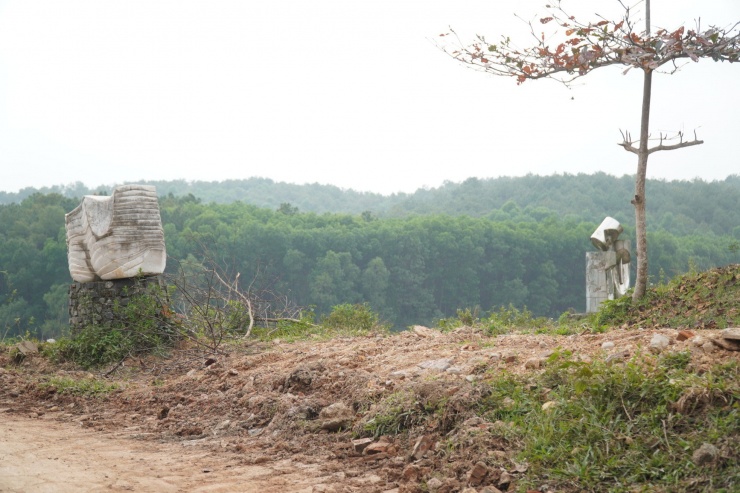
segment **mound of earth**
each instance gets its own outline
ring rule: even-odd
[[[740,317],[740,264],[733,264],[727,266],[682,276],[667,285],[649,290],[644,301],[630,306],[630,310],[625,314],[623,327],[659,328],[665,326],[681,329],[713,329],[724,326],[732,326]]]
[[[287,343],[276,342],[222,347],[218,353],[207,358],[182,350],[170,358],[130,361],[105,379],[119,388],[99,397],[74,395],[48,384],[49,378],[94,379],[94,374],[57,368],[38,355],[27,357],[16,367],[4,353],[0,365],[0,405],[4,424],[27,418],[49,425],[60,422],[157,446],[177,446],[191,454],[196,449],[210,459],[208,468],[234,472],[240,467],[271,466],[272,481],[301,477],[275,491],[420,491],[443,468],[451,474],[435,491],[460,491],[474,484],[478,491],[506,491],[527,468],[514,460],[515,450],[504,440],[493,439],[470,447],[470,453],[456,455],[456,464],[444,463],[435,451],[442,438],[468,443],[479,430],[492,425],[476,417],[471,405],[478,397],[477,377],[486,370],[522,374],[539,372],[553,351],[571,351],[581,361],[626,357],[650,345],[656,333],[666,337],[670,345],[664,351],[688,351],[697,372],[720,360],[737,360],[739,353],[711,342],[720,337],[718,329],[688,335],[673,329],[649,330],[615,330],[609,333],[568,335],[512,334],[489,337],[479,330],[464,326],[445,334],[421,327],[394,335]],[[394,397],[415,399],[419,407],[444,400],[444,412],[400,422],[407,432],[380,427],[378,422]],[[475,479],[481,447],[499,457],[506,466],[477,483]],[[222,486],[209,491],[243,491],[238,484]],[[128,484],[135,488],[138,480],[129,478]],[[70,440],[77,432],[69,427]],[[45,440],[41,430],[36,440]]]
[[[446,333],[418,326],[398,334],[285,343],[244,341],[225,343],[212,352],[194,347],[177,349],[167,358],[135,358],[97,374],[54,365],[37,353],[33,343],[0,351],[0,491],[66,491],[59,484],[73,485],[68,490],[198,491],[321,492],[483,492],[514,491],[527,466],[516,461],[517,446],[494,428],[506,425],[482,420],[474,411],[485,386],[477,384],[486,374],[534,376],[546,370],[553,353],[569,353],[575,361],[620,363],[639,353],[680,353],[689,355],[688,368],[700,375],[718,363],[740,361],[740,343],[715,326],[737,320],[740,266],[732,266],[673,283],[629,315],[634,318],[609,332],[562,335],[516,332],[492,337],[479,328],[461,327]],[[69,382],[98,382],[99,392],[84,391]],[[664,321],[674,317],[697,323],[667,326]]]

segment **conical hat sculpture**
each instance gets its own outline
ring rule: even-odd
[[[79,206],[65,216],[69,271],[73,279],[79,282],[132,278],[141,275],[155,275],[165,272],[166,254],[163,231],[155,187],[142,185],[127,185],[114,188],[112,196],[85,196]]]

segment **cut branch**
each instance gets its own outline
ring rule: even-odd
[[[657,151],[662,151],[673,150],[702,144],[705,142],[701,140],[692,140],[694,141],[681,142],[676,144],[668,145],[664,145],[662,144],[651,148],[647,151],[650,154]]]

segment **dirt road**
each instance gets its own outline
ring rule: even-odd
[[[331,476],[322,476],[315,465],[307,465],[286,461],[256,465],[246,465],[238,459],[219,457],[199,447],[137,440],[114,434],[95,432],[70,423],[24,418],[4,413],[0,427],[0,493],[15,493],[125,491],[148,492],[258,492],[262,493],[303,492],[321,491],[333,482]]]

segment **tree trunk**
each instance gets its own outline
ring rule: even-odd
[[[645,186],[648,157],[648,137],[652,75],[652,70],[645,68],[644,73],[643,98],[642,106],[640,134],[640,144],[638,154],[638,166],[636,175],[635,194],[633,201],[636,216],[636,237],[637,271],[633,300],[635,301],[645,296],[648,280],[648,260],[647,239]]]

